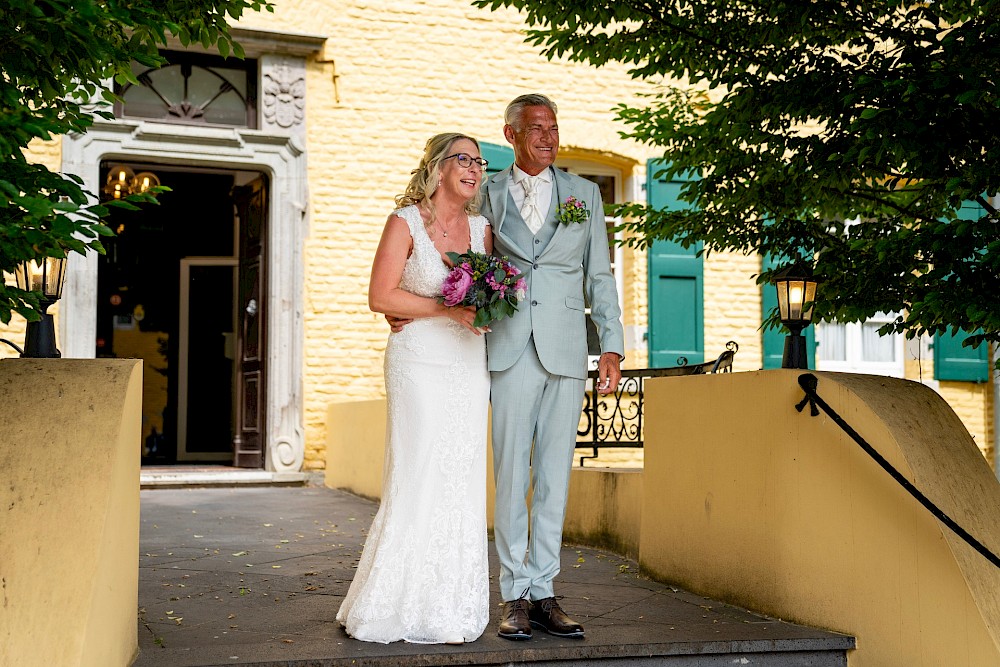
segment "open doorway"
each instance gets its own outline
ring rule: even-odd
[[[152,164],[110,162],[102,164],[101,180],[121,165],[129,167],[133,173],[150,172],[171,190],[159,195],[159,206],[146,206],[137,212],[114,208],[108,222],[117,235],[104,241],[107,253],[98,259],[98,276],[96,357],[142,358],[144,362],[141,457],[144,465],[202,462],[227,463],[233,461],[233,444],[236,437],[240,334],[238,325],[240,225],[233,194],[260,175],[254,172],[187,168]]]

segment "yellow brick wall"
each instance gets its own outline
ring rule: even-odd
[[[994,461],[993,430],[993,387],[990,383],[950,382],[941,381],[938,392],[953,409],[968,429],[984,456],[992,465]]]
[[[61,168],[62,150],[61,141],[56,140],[48,141],[35,140],[29,145],[29,149],[26,154],[26,158],[33,163],[43,164],[51,170],[57,171]]]
[[[755,277],[760,271],[760,261],[757,255],[745,255],[728,252],[710,253],[704,264],[704,305],[705,361],[715,358],[725,350],[725,344],[732,339],[738,343],[739,349],[734,359],[733,371],[759,370],[762,366],[761,332],[757,329],[761,323],[761,288],[755,284]]]
[[[321,59],[333,59],[336,65],[309,63],[307,105],[310,194],[310,235],[307,241],[305,412],[307,469],[323,467],[327,404],[336,400],[374,398],[383,395],[381,364],[387,330],[381,318],[368,312],[366,295],[371,259],[394,196],[402,191],[428,137],[444,130],[461,130],[488,142],[502,144],[502,113],[507,102],[522,93],[536,91],[548,93],[558,104],[563,153],[607,153],[643,166],[652,151],[618,137],[621,126],[613,122],[611,108],[640,89],[619,66],[596,70],[581,64],[550,62],[522,42],[524,27],[517,13],[507,10],[491,13],[454,0],[399,2],[278,0],[274,15],[249,15],[243,26],[317,34],[329,37]]]
[[[908,351],[905,362],[904,377],[910,380],[927,384],[935,388],[957,414],[971,434],[985,457],[995,469],[994,434],[994,384],[997,373],[992,374],[994,381],[982,384],[948,381],[934,382],[934,365],[933,358],[914,358],[912,353]],[[910,342],[908,349],[918,349],[916,344]],[[919,349],[930,347],[924,342]],[[993,358],[992,350],[988,358]]]

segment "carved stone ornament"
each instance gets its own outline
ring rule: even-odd
[[[301,72],[294,70],[286,65],[280,65],[263,74],[263,114],[268,123],[277,125],[283,128],[290,128],[303,122],[305,111],[305,100],[306,84]]]

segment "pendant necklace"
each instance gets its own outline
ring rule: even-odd
[[[448,238],[449,234],[449,230],[446,230],[444,226],[440,222],[436,222],[435,224],[443,237],[444,238]],[[450,231],[453,231],[457,228],[459,224],[458,220],[453,220]]]

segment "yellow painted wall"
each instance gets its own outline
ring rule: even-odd
[[[648,421],[639,563],[655,577],[762,613],[857,636],[858,649],[848,657],[851,667],[975,667],[1000,664],[1000,571],[953,535],[883,472],[826,416],[812,417],[794,410],[803,393],[796,381],[799,371],[772,371],[654,380],[647,387]],[[1000,549],[1000,486],[957,416],[935,392],[917,383],[875,376],[819,373],[819,394],[890,462],[956,521],[997,553]]]
[[[634,558],[638,555],[642,483],[642,470],[626,471],[575,467],[571,476],[564,536],[567,540],[607,548]],[[383,398],[366,401],[330,404],[328,411],[330,427],[327,431],[325,483],[328,487],[346,490],[364,497],[377,500],[381,498],[385,441],[386,402]],[[495,487],[493,479],[491,437],[487,431],[486,507],[488,527],[492,528]]]
[[[644,474],[638,469],[584,468],[575,467],[571,474],[566,516],[564,523],[564,540],[571,543],[584,544],[607,549],[634,559],[639,555],[641,519]]]
[[[950,532],[884,473],[826,416],[812,417],[793,408],[803,395],[796,381],[800,371],[779,370],[654,380],[647,389],[648,417],[646,466],[643,470],[573,469],[564,532],[567,542],[607,548],[639,559],[645,573],[658,580],[775,617],[855,635],[859,643],[848,659],[850,667],[979,667],[1000,663],[1000,571]],[[818,373],[820,394],[889,461],[947,513],[995,552],[1000,552],[1000,486],[955,413],[930,388],[911,382],[874,376]],[[358,430],[330,439],[327,485],[351,490],[380,474],[382,438],[385,409],[383,401],[331,406],[331,416],[354,416]]]
[[[142,381],[142,363],[135,360],[0,359],[0,395],[4,408],[0,413],[0,468],[3,472],[0,503],[0,665],[22,667],[128,667],[137,655],[137,611],[139,518],[139,447]]]
[[[342,489],[370,499],[380,499],[382,490],[386,424],[386,401],[381,398],[367,401],[333,403],[329,405],[325,469],[325,483],[327,487]]]

